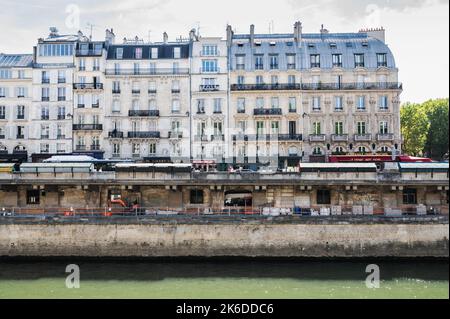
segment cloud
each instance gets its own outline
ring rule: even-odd
[[[351,0],[342,0],[338,1],[332,0],[287,0],[293,9],[298,11],[298,13],[307,12],[313,10],[318,10],[322,11],[324,9],[338,13],[342,18],[359,17],[369,14],[376,8],[380,10],[386,10],[402,11],[410,9],[419,8],[444,3],[448,3],[447,0],[357,0],[359,1]]]

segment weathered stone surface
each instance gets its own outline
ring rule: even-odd
[[[91,224],[0,224],[0,256],[97,256],[120,257],[130,256],[141,257],[204,256],[208,257],[217,256],[314,257],[449,257],[449,229],[448,224],[433,224],[252,224]]]

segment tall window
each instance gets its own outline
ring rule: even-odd
[[[256,55],[254,56],[255,66],[255,70],[263,70],[264,68],[263,55]]]
[[[366,122],[357,122],[357,135],[366,135]]]
[[[172,99],[172,113],[179,113],[181,111],[180,106],[180,101],[178,99],[174,99],[173,101]]]
[[[203,204],[204,202],[204,194],[203,190],[199,190],[195,189],[190,191],[190,203],[193,204]]]
[[[296,55],[294,54],[287,54],[286,58],[287,62],[287,69],[296,69],[296,63],[295,58],[296,60]]]
[[[256,107],[261,109],[264,108],[264,98],[262,97],[257,97],[256,102]]]
[[[278,69],[279,67],[278,59],[278,55],[271,55],[269,56],[270,62],[270,68],[271,70]]]
[[[355,67],[364,67],[365,65],[364,58],[364,54],[355,54],[354,57]]]
[[[151,48],[151,59],[157,59],[158,57],[158,48]]]
[[[379,106],[380,110],[388,110],[388,96],[380,96],[379,99]]]
[[[218,65],[217,60],[202,60],[202,72],[218,72]]]
[[[331,203],[331,194],[330,190],[317,190],[317,204],[320,205],[330,205]]]
[[[378,53],[377,56],[377,66],[380,67],[387,67],[387,54],[385,53]]]
[[[320,97],[316,97],[318,96],[312,98],[312,105],[313,111],[319,111],[321,108],[321,102]]]
[[[290,97],[289,100],[289,112],[291,113],[295,113],[297,109],[296,106],[296,97]]]
[[[149,146],[149,156],[155,156],[156,154],[156,143],[150,143]]]
[[[257,121],[256,124],[257,131],[257,135],[264,135],[265,127],[265,122],[263,121]]]
[[[245,113],[245,98],[238,98],[237,103],[237,112],[240,113]]]
[[[365,96],[358,96],[357,99],[357,109],[360,110],[365,110],[366,107],[365,102]]]
[[[343,122],[335,122],[335,134],[338,135],[343,135],[344,133],[343,126]]]
[[[222,113],[222,99],[220,98],[215,98],[214,101],[214,113],[216,113],[217,114]]]
[[[202,48],[202,55],[205,56],[216,56],[218,54],[217,45],[203,45]]]
[[[332,63],[333,67],[342,67],[342,54],[333,54],[332,57]]]
[[[343,97],[341,96],[336,96],[335,99],[335,110],[338,110],[339,111],[343,109]]]
[[[388,126],[388,122],[386,121],[382,121],[381,120],[380,125],[379,129],[380,127],[379,133],[383,135],[384,135],[389,133]]]
[[[417,189],[407,188],[403,190],[403,204],[408,205],[416,205],[417,203]]]
[[[313,135],[321,135],[321,122],[314,122],[313,125]]]
[[[116,59],[122,59],[123,57],[123,48],[116,48]]]
[[[311,68],[320,68],[320,55],[318,54],[311,54],[310,56],[310,60]]]

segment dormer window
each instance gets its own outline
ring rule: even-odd
[[[138,59],[142,59],[142,48],[135,48],[135,58]]]
[[[353,44],[350,42],[346,42],[346,47],[349,48],[353,48]]]
[[[331,49],[336,49],[337,48],[337,44],[335,43],[330,43],[329,45]]]
[[[276,42],[270,42],[270,46],[276,46]]]
[[[260,41],[256,41],[255,44],[255,46],[259,46],[257,47],[261,46],[262,43]]]
[[[151,48],[151,59],[157,59],[158,57],[158,48]]]
[[[116,59],[122,59],[123,57],[123,48],[116,48]]]
[[[369,48],[369,43],[365,41],[363,43],[362,41],[362,46],[367,48],[368,46]]]
[[[290,47],[293,46],[293,42],[289,41],[290,42],[286,42],[286,45]]]
[[[360,67],[365,67],[364,58],[364,54],[355,54],[354,56],[355,64],[355,68]]]
[[[315,48],[315,44],[313,43],[308,43],[308,48],[313,49],[311,48]]]
[[[179,47],[175,47],[173,53],[173,57],[174,59],[178,59],[181,58],[181,48]]]

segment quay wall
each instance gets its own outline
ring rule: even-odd
[[[215,257],[219,256],[274,257],[449,257],[449,223],[385,224],[246,224],[242,223],[228,224],[59,224],[10,223],[12,224],[0,224],[0,256],[16,257],[21,256],[108,257]]]

